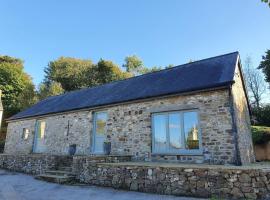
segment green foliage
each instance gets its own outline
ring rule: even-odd
[[[125,63],[121,66],[126,69],[126,71],[133,74],[134,75],[139,75],[152,72],[158,71],[162,69],[162,67],[158,67],[154,66],[155,67],[149,68],[145,67],[141,59],[135,55],[131,55],[133,56],[127,56],[125,59]]]
[[[252,115],[255,121],[255,123],[253,124],[265,126],[269,126],[270,128],[270,105],[266,105],[261,107],[255,108],[253,108],[252,111]]]
[[[252,135],[253,143],[256,144],[263,144],[269,141],[270,141],[270,127],[262,126],[252,126],[251,131],[252,129]]]
[[[126,70],[126,71],[131,73],[135,75],[138,75],[143,73],[143,70],[145,70],[145,68],[141,59],[135,55],[131,55],[133,56],[127,56],[125,59],[125,64],[124,62],[123,66]]]
[[[268,4],[270,8],[270,1],[268,0],[260,0],[263,2]]]
[[[111,61],[107,61],[102,59],[88,72],[88,77],[90,77],[88,83],[88,87],[104,84],[110,82],[117,80],[119,80],[130,77],[131,75],[130,73],[124,72],[115,64]]]
[[[48,97],[58,95],[64,93],[64,89],[62,87],[60,83],[54,82],[49,82],[51,83],[47,86],[45,83],[41,83],[39,86],[37,95],[39,100],[42,100]]]
[[[127,72],[123,72],[117,65],[112,62],[101,59],[97,64],[93,64],[91,60],[86,60],[74,58],[66,57],[61,57],[54,61],[49,62],[48,66],[45,69],[45,77],[44,81],[40,85],[38,91],[38,96],[40,100],[50,96],[57,95],[66,92],[87,87],[91,87],[117,80],[119,80],[130,77],[132,74]]]
[[[270,85],[270,50],[267,50],[266,53],[266,55],[262,56],[262,60],[258,68],[261,69],[262,69],[263,73],[265,74],[265,78],[266,82],[268,82]]]
[[[87,71],[93,67],[93,64],[91,60],[86,60],[67,57],[60,57],[60,58],[54,61],[49,62],[48,66],[45,69],[45,78],[44,82],[47,86],[48,87],[52,82],[56,82],[60,83],[62,87],[65,91],[69,91],[82,88],[87,87],[86,83],[87,77],[86,75]]]
[[[34,103],[34,97],[35,95],[34,90],[34,86],[31,79],[29,75],[24,72],[23,63],[20,59],[14,58],[7,56],[0,56],[0,88],[3,92],[2,98],[4,110],[4,118],[10,117],[10,116]]]

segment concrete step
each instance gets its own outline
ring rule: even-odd
[[[44,181],[56,183],[61,184],[70,183],[74,182],[75,178],[76,177],[71,175],[67,176],[59,175],[45,174],[41,174],[35,177],[35,178],[40,180],[44,180]]]
[[[45,174],[56,175],[67,176],[71,176],[69,175],[73,176],[76,175],[70,171],[56,170],[48,170],[44,172],[46,173]]]

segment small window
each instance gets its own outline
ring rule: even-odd
[[[152,115],[153,148],[153,153],[158,153],[187,154],[197,153],[201,152],[200,137],[200,133],[198,117],[198,113],[195,109],[191,111],[180,111],[172,112],[156,113]]]
[[[26,128],[23,128],[22,138],[23,140],[27,140],[29,136],[30,130]]]

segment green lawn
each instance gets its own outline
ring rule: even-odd
[[[254,144],[258,144],[267,143],[265,142],[270,141],[270,127],[262,126],[252,126],[252,136]]]

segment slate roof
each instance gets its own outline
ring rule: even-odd
[[[224,86],[232,84],[236,64],[239,53],[237,52],[231,53],[194,62],[151,73],[138,76],[90,88],[83,89],[70,92],[61,95],[50,97],[41,101],[29,108],[9,118],[11,120],[29,117],[38,116],[55,113],[80,109],[107,105],[135,100],[181,93]]]

